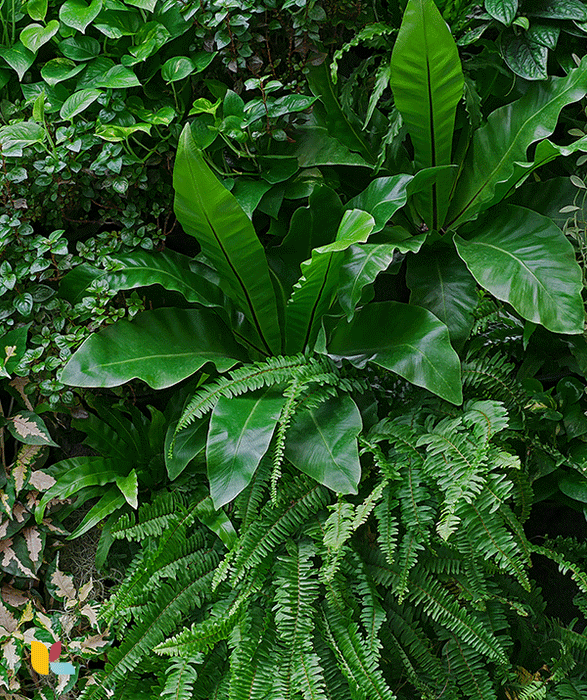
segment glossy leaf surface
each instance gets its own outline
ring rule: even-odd
[[[122,507],[126,502],[125,498],[117,486],[113,485],[108,489],[86,514],[82,521],[72,534],[67,538],[71,540],[79,537],[93,527],[99,524],[105,518],[116,510]]]
[[[328,311],[335,295],[341,266],[344,261],[344,251],[351,245],[365,241],[373,228],[374,220],[372,216],[360,210],[353,210],[345,212],[338,231],[336,241],[313,251],[311,260],[302,263],[302,276],[294,288],[286,308],[286,346],[288,354],[299,352],[307,346],[312,345],[318,333],[321,317]]]
[[[464,79],[457,48],[450,31],[436,6],[432,0],[409,0],[392,54],[392,74],[391,85],[396,106],[406,125],[414,147],[416,169],[420,169],[450,164],[456,108],[463,94]],[[417,197],[425,220],[432,222],[431,228],[437,229],[443,222],[444,203],[448,198],[451,189],[439,181]]]
[[[523,97],[494,111],[489,117],[487,123],[475,132],[455,192],[448,214],[449,226],[454,227],[465,221],[474,219],[482,209],[487,207],[493,200],[495,189],[498,184],[509,180],[513,173],[516,161],[526,161],[526,151],[531,144],[552,134],[556,126],[559,114],[564,106],[579,100],[587,93],[587,56],[579,66],[565,77],[553,78],[532,85]]]
[[[381,238],[385,237],[388,242],[376,244],[352,245],[345,253],[344,261],[341,267],[339,282],[337,286],[338,300],[349,321],[353,318],[356,307],[362,299],[364,289],[375,281],[378,274],[387,269],[393,260],[395,252],[405,253],[409,251],[417,252],[425,240],[425,236],[410,236],[406,231],[404,239],[399,227],[394,227],[383,232]]]
[[[227,294],[254,327],[261,350],[269,354],[274,354],[280,350],[281,340],[275,296],[264,251],[251,222],[235,199],[217,179],[205,162],[191,135],[190,128],[186,126],[181,135],[174,170],[175,212],[184,230],[198,240],[204,254],[213,264],[220,274]]]
[[[390,177],[384,177],[373,180],[365,190],[350,200],[345,206],[345,210],[356,209],[365,211],[372,215],[375,221],[373,233],[380,231],[393,215],[406,204],[408,195],[407,190],[408,183],[414,178],[410,175],[401,174]]]
[[[208,475],[211,495],[216,509],[230,502],[248,485],[262,458],[268,448],[285,401],[282,394],[270,389],[264,389],[231,398],[220,397],[211,415],[206,451]]]
[[[303,411],[295,415],[286,438],[285,457],[297,468],[337,493],[347,493],[356,494],[361,474],[361,470],[358,454],[357,437],[362,428],[361,415],[356,405],[349,395],[345,394],[343,396],[330,398],[316,408]]]
[[[581,297],[582,273],[576,262],[572,245],[558,227],[549,219],[528,209],[512,205],[503,205],[469,228],[467,239],[455,234],[455,243],[459,254],[478,283],[498,298],[511,304],[523,318],[541,324],[553,332],[574,334],[583,332],[584,314]]]
[[[110,256],[118,265],[116,270],[93,270],[83,266],[78,266],[64,277],[60,285],[60,296],[75,304],[81,300],[93,280],[106,281],[111,290],[123,290],[158,284],[168,290],[180,292],[188,301],[211,307],[216,306],[221,307],[223,295],[218,288],[202,276],[193,272],[190,267],[191,259],[187,256],[168,250],[156,254],[141,250],[137,250],[127,254],[117,253]]]
[[[349,324],[344,318],[333,331],[327,343],[326,353],[335,360],[345,358],[361,369],[368,362],[372,362],[396,373],[415,385],[423,387],[454,404],[460,404],[462,400],[459,358],[450,344],[448,328],[428,311],[422,308],[396,302],[372,303],[360,309]]]
[[[477,304],[476,283],[470,272],[452,247],[442,247],[434,246],[422,250],[415,256],[408,256],[407,265],[406,282],[411,291],[410,304],[428,309],[432,313],[448,327],[452,344],[458,350],[467,337],[473,324],[473,310]]]
[[[326,127],[328,133],[347,148],[358,153],[367,161],[372,161],[373,157],[359,118],[353,113],[343,107],[337,93],[337,89],[331,81],[326,61],[319,66],[313,67],[307,75],[308,84],[313,94],[320,99],[321,104],[314,106],[319,125]]]
[[[124,475],[123,471],[116,464],[113,460],[101,457],[77,457],[58,462],[60,473],[55,484],[48,489],[43,496],[35,513],[37,523],[41,523],[47,503],[53,498],[64,499],[89,486],[102,486],[111,482],[115,482],[117,478]]]
[[[485,9],[492,17],[500,21],[505,25],[509,26],[515,17],[518,9],[518,0],[485,0]]]
[[[208,420],[197,420],[174,435],[178,420],[169,423],[165,438],[165,449],[164,453],[167,472],[170,480],[173,480],[179,476],[187,466],[192,459],[202,452],[206,445],[206,439],[208,427]],[[173,451],[170,455],[170,449],[175,435],[175,440]]]
[[[245,352],[235,341],[230,331],[217,316],[204,309],[162,308],[138,314],[132,322],[122,320],[88,338],[69,360],[61,375],[61,381],[72,386],[110,387],[120,385],[134,378],[140,378],[155,389],[161,389],[175,384],[194,373],[207,362],[212,362],[220,372],[228,370],[240,360],[246,360]]]

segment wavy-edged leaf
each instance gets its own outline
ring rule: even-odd
[[[111,459],[91,456],[93,457],[80,457],[63,460],[57,464],[61,473],[57,478],[57,482],[47,490],[43,496],[35,513],[35,518],[39,524],[42,520],[46,505],[53,498],[65,499],[71,495],[89,486],[103,486],[108,483],[115,482],[117,478],[124,476],[124,468]]]
[[[190,267],[191,259],[187,256],[168,250],[154,254],[140,249],[127,254],[117,253],[108,256],[118,264],[114,270],[97,270],[80,265],[64,276],[60,284],[59,295],[74,304],[80,302],[93,281],[105,281],[110,289],[114,291],[133,289],[158,284],[168,290],[180,292],[188,301],[211,307],[222,307],[222,295],[218,287],[212,284],[204,277],[193,272]]]
[[[126,501],[124,496],[116,485],[112,485],[102,496],[98,502],[87,512],[82,521],[76,529],[67,539],[76,539],[98,524],[108,516],[124,505]]]
[[[264,251],[250,220],[235,199],[218,180],[207,165],[191,134],[190,128],[187,124],[180,137],[174,170],[175,212],[184,230],[198,240],[204,254],[213,264],[221,276],[226,292],[252,325],[263,352],[273,354],[279,352],[281,342],[276,299]]]
[[[413,179],[413,175],[399,174],[389,177],[384,177],[373,179],[365,190],[350,200],[345,206],[346,210],[358,209],[365,211],[373,216],[375,223],[373,230],[373,234],[381,230],[393,215],[406,204],[408,195],[407,188],[408,183]]]
[[[492,203],[496,185],[509,180],[513,173],[516,161],[526,161],[526,151],[531,144],[552,134],[557,124],[559,114],[563,107],[579,100],[587,93],[587,56],[579,66],[564,77],[557,77],[533,84],[522,98],[497,109],[489,116],[486,124],[475,132],[451,203],[448,215],[449,222],[448,226],[452,227],[477,217],[479,212]]]
[[[219,372],[224,372],[246,357],[245,351],[236,343],[230,331],[219,318],[206,309],[190,309],[163,308],[138,314],[132,322],[122,320],[89,337],[70,359],[61,374],[60,381],[71,386],[84,386],[105,387],[118,386],[134,378],[141,379],[154,388],[159,389],[174,385],[195,372],[208,362],[212,362]]]
[[[448,327],[452,344],[459,349],[466,339],[473,325],[473,310],[477,304],[476,283],[466,266],[456,253],[454,248],[436,246],[427,248],[415,256],[409,256],[407,264],[406,282],[411,291],[410,304],[426,308]]]
[[[409,0],[392,54],[392,72],[391,85],[396,106],[403,118],[414,146],[416,168],[420,169],[450,164],[456,108],[463,95],[464,80],[457,47],[449,29],[436,6],[431,0]],[[417,196],[418,206],[425,220],[431,222],[431,228],[438,229],[444,222],[451,183],[442,179]]]
[[[294,288],[286,307],[286,348],[288,354],[292,354],[312,345],[317,336],[321,319],[331,306],[335,296],[340,270],[344,260],[344,251],[352,245],[366,240],[373,229],[374,221],[373,217],[365,212],[355,209],[345,212],[338,231],[336,241],[313,251],[311,260],[302,263],[302,276]]]
[[[207,468],[211,494],[216,509],[232,501],[250,482],[263,456],[268,448],[286,398],[270,387],[229,399],[221,396],[215,406],[211,417],[206,449]]]
[[[358,455],[357,437],[362,428],[361,415],[355,403],[347,393],[339,397],[332,397],[315,408],[300,411],[294,418],[291,426],[287,433],[285,453],[286,458],[300,470],[336,492],[356,494],[361,471]]]
[[[475,232],[466,238],[456,235],[454,239],[459,254],[479,284],[498,298],[511,304],[525,319],[541,324],[553,332],[574,334],[583,332],[584,312],[581,296],[582,284],[582,273],[576,262],[572,245],[556,225],[549,219],[528,209],[512,205],[503,205],[469,228]]]
[[[347,359],[356,366],[362,368],[368,362],[372,362],[398,374],[417,386],[421,386],[457,405],[462,402],[459,358],[451,346],[447,327],[428,311],[419,307],[389,301],[370,304],[360,309],[350,323],[344,319],[338,323],[327,343],[327,355],[334,359]]]
[[[353,318],[356,307],[360,302],[365,301],[365,287],[372,284],[379,273],[387,269],[393,260],[395,252],[405,253],[409,251],[418,252],[425,240],[425,236],[411,236],[399,227],[394,227],[387,230],[383,230],[381,238],[387,242],[376,244],[353,245],[345,253],[344,261],[340,269],[340,275],[337,290],[338,300],[349,321]],[[373,297],[372,290],[369,299]]]

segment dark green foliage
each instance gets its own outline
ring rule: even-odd
[[[462,409],[452,409],[453,417],[442,418],[443,406],[437,401],[399,418],[389,418],[375,425],[362,441],[363,455],[372,454],[376,466],[361,483],[359,495],[334,502],[328,490],[286,468],[280,483],[278,503],[269,498],[268,469],[261,464],[258,482],[251,483],[235,502],[242,517],[238,541],[216,570],[192,578],[196,602],[179,622],[171,606],[172,591],[161,584],[162,567],[181,542],[182,557],[202,546],[201,534],[194,539],[174,523],[168,496],[143,509],[136,532],[123,523],[118,534],[149,534],[125,581],[108,606],[108,618],[134,619],[120,651],[111,655],[107,682],[112,683],[147,653],[140,640],[151,639],[157,602],[166,639],[152,638],[156,654],[191,660],[194,696],[228,692],[231,699],[273,697],[300,698],[432,698],[442,692],[453,700],[498,698],[505,688],[512,698],[532,697],[543,686],[552,698],[566,697],[585,682],[581,662],[587,646],[584,636],[546,616],[539,588],[532,578],[531,557],[538,552],[555,560],[563,571],[570,571],[580,591],[587,592],[583,544],[561,539],[538,546],[529,542],[514,509],[520,482],[508,477],[522,468],[509,443],[508,415],[500,401],[470,399]],[[540,647],[542,636],[561,639],[561,646]],[[542,663],[550,670],[540,681],[530,676]],[[98,688],[86,688],[83,698],[104,697]],[[203,678],[208,662],[216,667],[214,680]],[[150,527],[158,513],[163,530]],[[181,568],[172,568],[182,581]],[[160,517],[168,512],[168,525]]]

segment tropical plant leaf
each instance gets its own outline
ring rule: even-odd
[[[510,179],[514,171],[516,161],[526,162],[526,151],[531,144],[553,133],[558,121],[558,116],[563,107],[579,100],[587,93],[587,56],[577,68],[569,72],[566,77],[554,78],[532,85],[523,97],[494,111],[488,118],[487,123],[475,132],[449,209],[447,226],[453,228],[459,224],[476,218],[481,210],[493,203],[496,186]]]
[[[181,134],[174,168],[175,212],[184,230],[198,240],[204,254],[212,263],[221,276],[227,294],[250,322],[256,333],[255,341],[260,343],[260,350],[266,354],[276,354],[280,351],[281,341],[276,299],[264,250],[250,221],[235,199],[217,179],[205,162],[201,151],[197,148],[188,124]]]
[[[373,216],[375,223],[372,233],[376,233],[381,230],[393,215],[406,204],[408,196],[407,186],[414,177],[410,175],[401,174],[390,177],[375,178],[364,191],[347,202],[345,210],[357,209],[365,211]]]
[[[474,322],[473,311],[477,303],[476,285],[473,277],[454,249],[444,246],[430,246],[413,256],[409,256],[407,263],[406,282],[411,291],[410,304],[428,309],[432,313],[448,327],[452,344],[458,350],[467,338]]]
[[[154,388],[159,389],[174,385],[192,374],[208,362],[213,362],[219,372],[223,372],[232,367],[240,360],[246,360],[245,351],[236,343],[231,332],[219,318],[206,309],[162,308],[138,314],[132,322],[122,320],[89,337],[70,359],[62,372],[60,380],[64,383],[73,386],[111,387],[120,385],[134,378],[141,379]]]
[[[288,354],[294,354],[312,345],[316,338],[322,316],[327,312],[333,301],[341,267],[344,261],[344,250],[354,244],[365,241],[373,229],[374,221],[373,217],[365,212],[355,209],[345,212],[338,231],[336,241],[313,251],[311,260],[302,263],[302,276],[296,285],[286,307],[286,346]]]
[[[334,491],[346,494],[356,494],[361,471],[358,455],[357,437],[362,428],[361,415],[355,403],[347,393],[339,397],[333,397],[320,404],[317,408],[301,411],[294,418],[287,434],[285,456],[298,469]]]
[[[285,401],[285,396],[271,388],[266,388],[229,399],[221,396],[215,406],[211,417],[206,449],[207,468],[212,500],[216,509],[232,501],[249,483],[263,456],[268,448]]]
[[[415,163],[417,170],[450,164],[456,107],[463,95],[464,80],[457,48],[450,31],[436,6],[432,0],[409,0],[392,54],[392,72],[391,85],[396,106],[401,114],[414,146]],[[444,221],[451,186],[441,180],[417,197],[417,205],[426,221],[431,221],[431,228],[437,230]]]
[[[528,209],[511,205],[503,205],[484,216],[483,220],[466,228],[473,233],[464,238],[455,234],[457,251],[479,284],[498,298],[509,303],[526,319],[541,324],[553,332],[574,334],[583,332],[584,320],[583,302],[581,298],[582,282],[582,273],[576,261],[572,245],[556,225],[549,219]]]
[[[321,340],[318,344],[320,352],[324,349],[328,356],[336,360],[347,359],[354,365],[362,369],[370,361],[398,374],[417,386],[421,386],[455,404],[462,403],[459,358],[451,346],[447,327],[428,311],[419,307],[390,301],[370,304],[360,309],[350,323],[344,319],[339,322],[324,347]]]

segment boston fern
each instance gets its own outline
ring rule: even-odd
[[[405,700],[445,697],[450,700],[495,699],[581,698],[587,688],[584,662],[587,655],[587,637],[544,615],[544,601],[530,574],[531,556],[538,553],[556,561],[562,571],[570,571],[581,592],[587,595],[587,577],[577,563],[585,547],[567,538],[533,544],[524,535],[518,504],[520,460],[508,447],[508,415],[501,401],[468,400],[460,410],[436,400],[422,409],[380,420],[360,439],[368,472],[356,496],[338,496],[285,464],[277,502],[270,500],[270,460],[264,457],[254,480],[236,498],[232,515],[240,535],[226,553],[218,538],[196,518],[202,495],[187,484],[182,492],[160,494],[135,517],[126,517],[113,528],[114,537],[140,541],[141,547],[122,584],[103,608],[102,617],[117,628],[122,642],[109,656],[107,667],[83,693],[81,698],[101,698],[114,689],[116,699],[161,697],[244,700],[263,698],[296,700],[373,698]],[[532,673],[542,663],[543,674]]]

